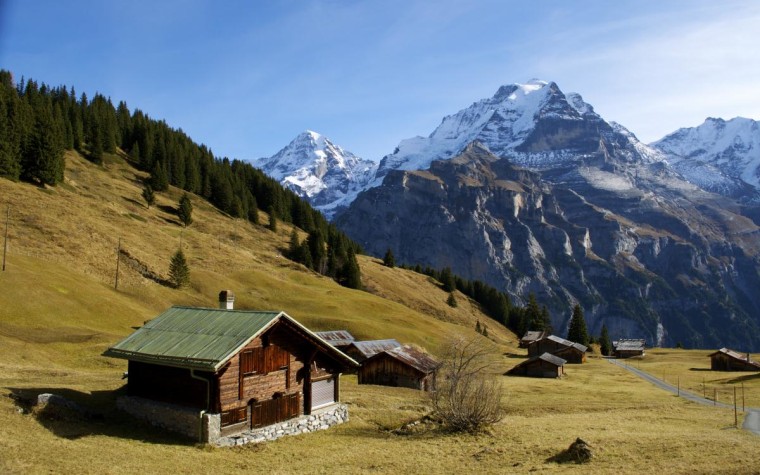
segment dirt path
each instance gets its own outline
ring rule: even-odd
[[[660,388],[680,396],[689,400],[700,404],[725,408],[733,409],[733,405],[712,401],[685,390],[680,390],[676,387],[643,371],[623,363],[615,359],[609,358],[607,361],[631,372]],[[749,431],[760,436],[760,409],[754,408],[746,408],[746,414],[742,428]]]

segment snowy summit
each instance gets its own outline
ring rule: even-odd
[[[350,203],[359,191],[363,190],[374,175],[377,166],[375,162],[363,159],[333,143],[326,137],[316,132],[307,130],[296,137],[285,147],[272,156],[255,161],[254,165],[282,184],[310,202],[315,208],[320,210],[329,218],[337,209]]]

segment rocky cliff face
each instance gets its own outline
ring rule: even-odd
[[[732,201],[703,191],[681,180],[666,164],[640,152],[622,127],[612,124],[592,126],[555,117],[537,123],[514,150],[505,147],[503,158],[492,153],[493,147],[474,142],[453,159],[432,161],[426,170],[386,170],[382,184],[359,195],[350,208],[336,217],[335,223],[370,252],[379,256],[390,246],[399,261],[441,268],[448,266],[463,277],[485,281],[506,290],[518,300],[533,291],[551,309],[554,327],[564,333],[573,303],[582,303],[592,333],[597,335],[605,322],[613,337],[646,337],[650,344],[672,345],[678,342],[697,347],[729,346],[760,349],[760,296],[759,227],[740,214],[741,208]],[[532,158],[544,159],[551,150],[576,149],[577,153],[532,172],[514,164]]]

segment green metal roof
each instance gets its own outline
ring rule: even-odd
[[[173,306],[106,351],[103,355],[138,361],[190,368],[206,371],[216,371],[231,357],[285,313],[281,312],[246,311]]]
[[[156,364],[216,372],[231,358],[252,340],[261,334],[281,318],[286,319],[336,359],[349,367],[359,367],[358,363],[334,347],[284,312],[234,310],[173,306],[115,345],[104,352],[104,356],[113,357]]]

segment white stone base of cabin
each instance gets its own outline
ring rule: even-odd
[[[246,430],[237,434],[219,438],[209,442],[221,447],[227,447],[275,440],[283,436],[294,435],[327,429],[331,427],[349,421],[348,409],[346,405],[341,403],[336,403],[312,411],[311,415],[305,415],[265,427]]]

